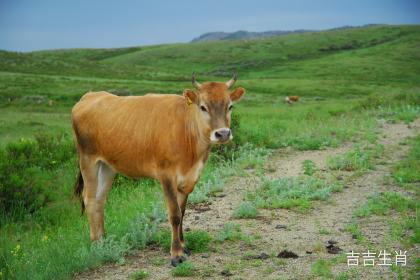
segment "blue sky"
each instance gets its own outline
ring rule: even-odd
[[[350,1],[330,0],[290,0],[286,1],[264,0],[250,1],[246,0],[206,1],[178,0],[168,1],[156,0],[144,1],[122,0],[118,1],[94,0],[71,0],[67,1],[51,0],[0,0],[0,49],[19,51],[64,48],[106,48],[178,42],[187,42],[205,32],[246,30],[251,31],[308,29],[325,29],[347,25],[360,25],[372,23],[401,24],[420,24],[420,0],[354,0]]]

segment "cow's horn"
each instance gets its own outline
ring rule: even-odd
[[[197,82],[195,77],[195,73],[193,71],[192,76],[192,84],[195,88],[199,89],[201,88],[201,84]]]
[[[237,78],[237,74],[235,73],[234,73],[232,78],[227,82],[226,83],[227,87],[229,88],[236,82]]]

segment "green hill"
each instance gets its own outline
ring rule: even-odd
[[[420,62],[420,26],[379,26],[361,28],[339,29],[329,31],[287,35],[258,40],[219,41],[109,49],[76,49],[54,50],[23,53],[0,51],[0,105],[6,108],[10,108],[51,112],[69,112],[69,107],[73,105],[82,94],[90,90],[115,90],[137,95],[149,92],[181,93],[183,89],[191,87],[190,78],[193,71],[197,72],[199,81],[214,80],[227,80],[234,71],[239,74],[239,83],[248,90],[247,98],[244,103],[264,105],[281,102],[285,95],[298,95],[308,98],[327,98],[332,99],[366,97],[370,95],[419,91]]]

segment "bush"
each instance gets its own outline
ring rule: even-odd
[[[54,137],[43,135],[38,135],[34,140],[28,139],[22,139],[17,142],[8,144],[5,148],[0,150],[0,210],[10,214],[18,209],[31,213],[44,206],[47,202],[52,200],[53,193],[52,188],[54,181],[54,171],[65,162],[72,158],[75,154],[72,142],[68,138],[63,135]]]

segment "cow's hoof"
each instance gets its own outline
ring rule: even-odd
[[[187,259],[183,256],[178,256],[171,259],[171,265],[175,267],[180,264]]]
[[[190,256],[191,252],[188,248],[184,247],[183,249],[183,253],[188,256]]]

